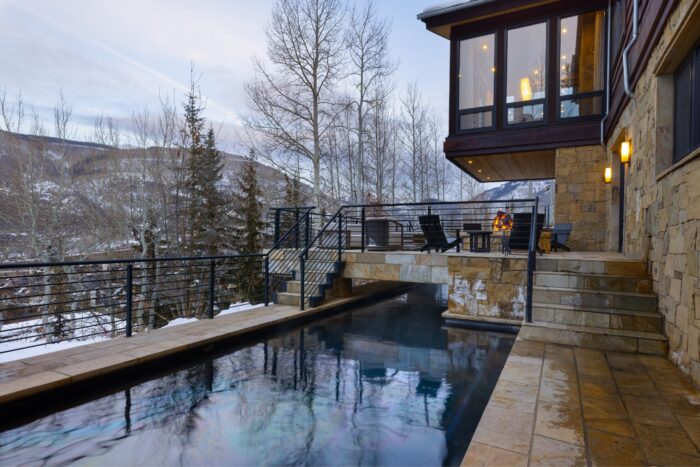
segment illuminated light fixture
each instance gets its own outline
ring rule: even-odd
[[[561,70],[566,70],[566,66],[564,65],[562,65],[561,68]]]
[[[531,86],[529,78],[525,77],[520,80],[520,87],[522,100],[526,101],[531,100],[532,96],[532,93]]]
[[[478,169],[478,173],[482,173],[482,169]]]
[[[487,178],[486,176],[487,180],[488,180],[492,179],[491,178],[489,175]]]
[[[473,160],[468,160],[468,164],[473,164]]]
[[[625,164],[629,163],[631,154],[631,146],[629,141],[624,141],[621,143],[620,150],[620,157],[621,163]]]
[[[561,59],[562,58],[564,60],[566,60],[567,56],[566,58],[566,55],[562,55]]]
[[[566,34],[568,30],[566,29],[568,28],[562,28],[562,33],[565,34]]]
[[[537,75],[539,74],[539,70],[536,69],[532,72],[536,75]]]
[[[483,50],[488,50],[488,46],[487,44],[483,44],[482,47]]]
[[[462,75],[460,72],[458,76],[461,80],[462,77]]]
[[[604,173],[604,182],[608,184],[612,182],[612,171],[611,167],[606,167]]]
[[[492,72],[495,72],[496,70],[495,66],[494,68],[493,66],[491,69]]]

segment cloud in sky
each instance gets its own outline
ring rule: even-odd
[[[11,95],[21,89],[26,103],[47,116],[60,88],[73,106],[74,113],[81,121],[88,122],[101,113],[123,120],[134,110],[146,105],[154,111],[158,105],[159,93],[171,95],[174,90],[179,101],[189,80],[189,63],[194,62],[201,77],[199,84],[207,102],[206,115],[227,133],[238,124],[238,116],[246,111],[242,84],[252,76],[251,54],[264,56],[266,47],[264,29],[269,20],[273,0],[244,1],[240,0],[121,0],[117,2],[82,0],[0,0],[0,88],[5,87]],[[392,21],[391,51],[401,64],[396,74],[397,90],[401,92],[409,82],[417,81],[428,99],[446,118],[448,88],[448,42],[428,32],[415,16],[432,0],[377,0],[378,11]]]

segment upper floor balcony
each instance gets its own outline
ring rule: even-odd
[[[496,2],[468,2],[450,7],[429,10],[418,16],[430,30],[449,39],[451,48],[450,71],[449,134],[443,146],[447,157],[479,181],[492,181],[554,178],[554,152],[556,148],[596,144],[600,139],[600,122],[606,110],[607,1],[540,2],[508,0]]]

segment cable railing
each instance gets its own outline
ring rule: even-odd
[[[180,257],[114,260],[0,264],[0,345],[0,354],[60,342],[133,335],[161,327],[178,318],[209,318],[243,302],[263,303],[265,299],[266,279],[264,274],[265,254],[241,254],[201,257]]]
[[[516,200],[345,205],[331,215],[317,212],[314,207],[281,208],[272,212],[266,233],[271,247],[264,253],[213,256],[19,263],[0,264],[0,354],[55,343],[132,335],[165,326],[174,319],[211,318],[241,303],[262,304],[277,303],[277,294],[288,291],[291,282],[299,293],[299,308],[318,305],[324,299],[336,276],[341,272],[343,253],[349,250],[369,251],[419,250],[425,243],[418,218],[424,215],[437,215],[446,234],[467,241],[464,232],[493,231],[495,218],[502,212],[508,212],[515,220],[513,229],[499,239],[515,249],[520,248],[527,252],[527,295],[526,320],[531,321],[533,276],[536,265],[536,247],[544,214],[539,214],[538,199]]]

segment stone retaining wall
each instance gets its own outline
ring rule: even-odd
[[[386,253],[380,252],[354,253],[344,253],[343,277],[354,279],[443,284],[448,286],[449,301],[446,316],[452,318],[521,322],[524,316],[526,295],[526,258],[522,257],[463,253],[453,253],[433,254],[409,252]]]
[[[491,320],[515,320],[520,322],[524,319],[526,300],[526,287],[527,279],[526,274],[527,262],[525,258],[485,257],[463,257],[455,256],[448,258],[449,292],[448,312],[452,317],[483,318]]]
[[[696,0],[681,0],[668,21],[662,36],[634,90],[635,98],[625,109],[608,142],[609,163],[615,170],[619,165],[619,156],[615,153],[620,140],[629,139],[632,143],[632,159],[626,175],[624,224],[624,250],[626,255],[649,259],[654,287],[659,297],[659,311],[665,316],[665,332],[669,340],[669,358],[692,377],[696,385],[700,385],[700,154],[692,155],[672,166],[673,132],[673,62],[679,63],[686,54],[682,43],[692,44],[698,35],[697,20],[691,19],[691,10],[700,17],[700,7]],[[608,193],[611,214],[609,247],[617,247],[617,219],[612,216],[617,207],[614,182]]]

